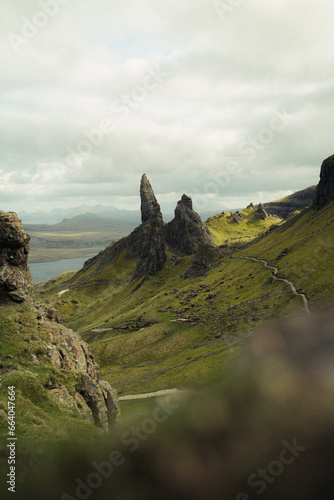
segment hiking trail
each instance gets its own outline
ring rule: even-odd
[[[308,300],[305,294],[301,293],[298,293],[293,283],[286,279],[277,277],[278,270],[279,269],[273,266],[269,266],[267,261],[258,259],[251,257],[236,256],[233,258],[238,258],[246,260],[250,260],[256,262],[262,263],[266,268],[271,269],[273,270],[273,274],[272,276],[273,280],[285,282],[290,288],[293,294],[302,298],[304,307],[306,314],[311,315],[311,312],[309,306]]]

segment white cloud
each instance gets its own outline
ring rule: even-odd
[[[334,4],[328,0],[317,4],[310,0],[241,2],[221,19],[211,1],[191,0],[165,2],[161,0],[98,1],[72,0],[67,3],[56,0],[18,1],[3,0],[3,14],[0,26],[3,42],[1,46],[0,111],[0,175],[3,209],[35,209],[49,200],[50,206],[100,202],[134,208],[141,174],[146,172],[160,198],[170,203],[175,193],[187,192],[210,204],[240,206],[241,201],[257,201],[259,197],[303,188],[317,182],[321,161],[332,153],[334,57],[334,34],[332,28]],[[14,50],[9,33],[23,37],[29,23],[35,23],[43,5],[53,6],[57,14],[46,19],[46,24]],[[276,112],[287,113],[290,122],[279,131],[272,131],[271,126]],[[106,120],[110,121],[111,131],[96,132]],[[230,161],[239,162],[238,174],[231,172]]]

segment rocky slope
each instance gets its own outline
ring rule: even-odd
[[[83,418],[89,418],[99,427],[107,430],[110,424],[116,419],[119,412],[118,398],[116,393],[107,382],[102,380],[100,369],[95,360],[88,345],[83,341],[79,335],[61,324],[61,314],[56,310],[42,306],[33,301],[30,271],[27,264],[29,236],[23,229],[21,222],[15,213],[8,213],[0,212],[0,240],[1,246],[0,291],[2,295],[2,314],[3,324],[7,321],[13,330],[12,347],[16,346],[16,328],[21,329],[23,335],[29,336],[29,354],[32,365],[39,366],[44,370],[55,370],[64,376],[64,385],[54,384],[50,379],[45,386],[45,390],[50,390],[63,406],[71,408],[76,408]],[[17,311],[15,321],[11,320],[12,308],[11,301],[24,304],[25,308]],[[9,371],[5,364],[1,364],[0,372],[5,373]],[[20,346],[17,345],[17,358],[21,358]],[[76,378],[75,391],[72,382],[72,378]],[[41,335],[35,335],[32,330],[38,330]],[[66,386],[71,387],[71,394]],[[15,361],[16,357],[10,356]],[[16,370],[21,366],[17,365]]]

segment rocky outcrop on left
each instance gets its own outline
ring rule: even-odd
[[[32,363],[39,364],[45,356],[57,370],[70,379],[77,378],[78,393],[70,394],[65,386],[53,386],[52,381],[47,386],[62,405],[69,407],[77,407],[82,415],[86,418],[90,418],[100,428],[107,430],[111,423],[115,421],[119,413],[119,407],[117,394],[107,382],[102,380],[101,372],[88,346],[78,334],[68,329],[61,324],[61,315],[57,310],[39,305],[32,299],[32,279],[28,265],[29,243],[30,237],[23,229],[21,221],[14,212],[5,213],[0,211],[0,289],[4,290],[8,298],[3,298],[5,306],[12,301],[30,305],[31,317],[38,322],[35,327],[47,332],[45,340],[38,338],[36,342],[38,348],[31,357]],[[20,322],[21,327],[27,331],[31,325]]]
[[[91,352],[89,345],[81,339],[80,335],[58,323],[43,320],[43,327],[48,329],[47,336],[49,341],[45,346],[44,352],[57,370],[70,374],[78,379],[76,385],[78,391],[71,396],[65,386],[54,387],[50,383],[50,389],[61,403],[69,407],[77,407],[84,418],[88,418],[98,427],[107,431],[110,427],[117,419],[120,413],[118,396],[116,391],[111,387],[109,383],[103,380],[100,369]],[[35,362],[39,363],[39,354],[36,352]]]
[[[7,212],[0,211],[0,288],[4,289],[10,298],[18,302],[27,302],[31,301],[32,291],[32,279],[27,262],[28,258],[30,237],[23,229],[22,222],[14,212]]]

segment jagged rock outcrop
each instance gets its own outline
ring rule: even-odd
[[[313,203],[314,208],[319,209],[326,205],[328,203],[334,200],[334,155],[328,158],[322,163],[320,176],[320,180],[316,190],[314,198]]]
[[[10,298],[18,302],[27,302],[31,301],[32,287],[32,279],[27,262],[28,257],[30,236],[23,230],[22,222],[14,212],[7,212],[0,211],[0,287],[6,291]]]
[[[183,253],[189,255],[197,253],[202,246],[206,246],[213,247],[210,232],[197,213],[193,210],[192,199],[188,196],[184,194],[177,204],[175,211],[175,217],[171,222],[167,224],[165,233],[166,235],[166,241],[171,250],[178,253]]]
[[[117,262],[120,256],[124,259],[139,259],[132,279],[142,276],[152,276],[162,269],[167,259],[166,250],[178,255],[183,254],[190,255],[195,254],[204,247],[214,248],[216,246],[212,243],[210,231],[197,213],[193,210],[191,197],[183,195],[175,210],[175,218],[168,224],[164,224],[160,208],[150,183],[144,173],[141,180],[140,191],[141,201],[142,223],[128,236],[110,245],[96,256],[86,262],[83,271],[84,273],[94,266],[94,272],[99,273],[106,267]]]
[[[242,214],[238,211],[236,211],[233,215],[232,213],[232,218],[234,222],[238,224],[242,224],[242,223],[244,220],[244,218]]]
[[[268,215],[263,206],[261,202],[256,208],[256,214],[259,219],[264,220],[268,217]]]
[[[84,418],[88,418],[100,428],[107,430],[117,419],[119,415],[119,402],[117,392],[111,387],[109,383],[103,380],[99,366],[96,362],[88,344],[81,339],[80,335],[55,321],[48,321],[48,310],[41,306],[35,305],[41,326],[46,331],[46,341],[44,350],[39,349],[34,355],[34,362],[38,364],[43,356],[47,357],[56,370],[76,379],[76,385],[77,392],[71,395],[65,386],[54,386],[51,380],[46,387],[50,389],[61,404],[67,407],[76,407]]]

